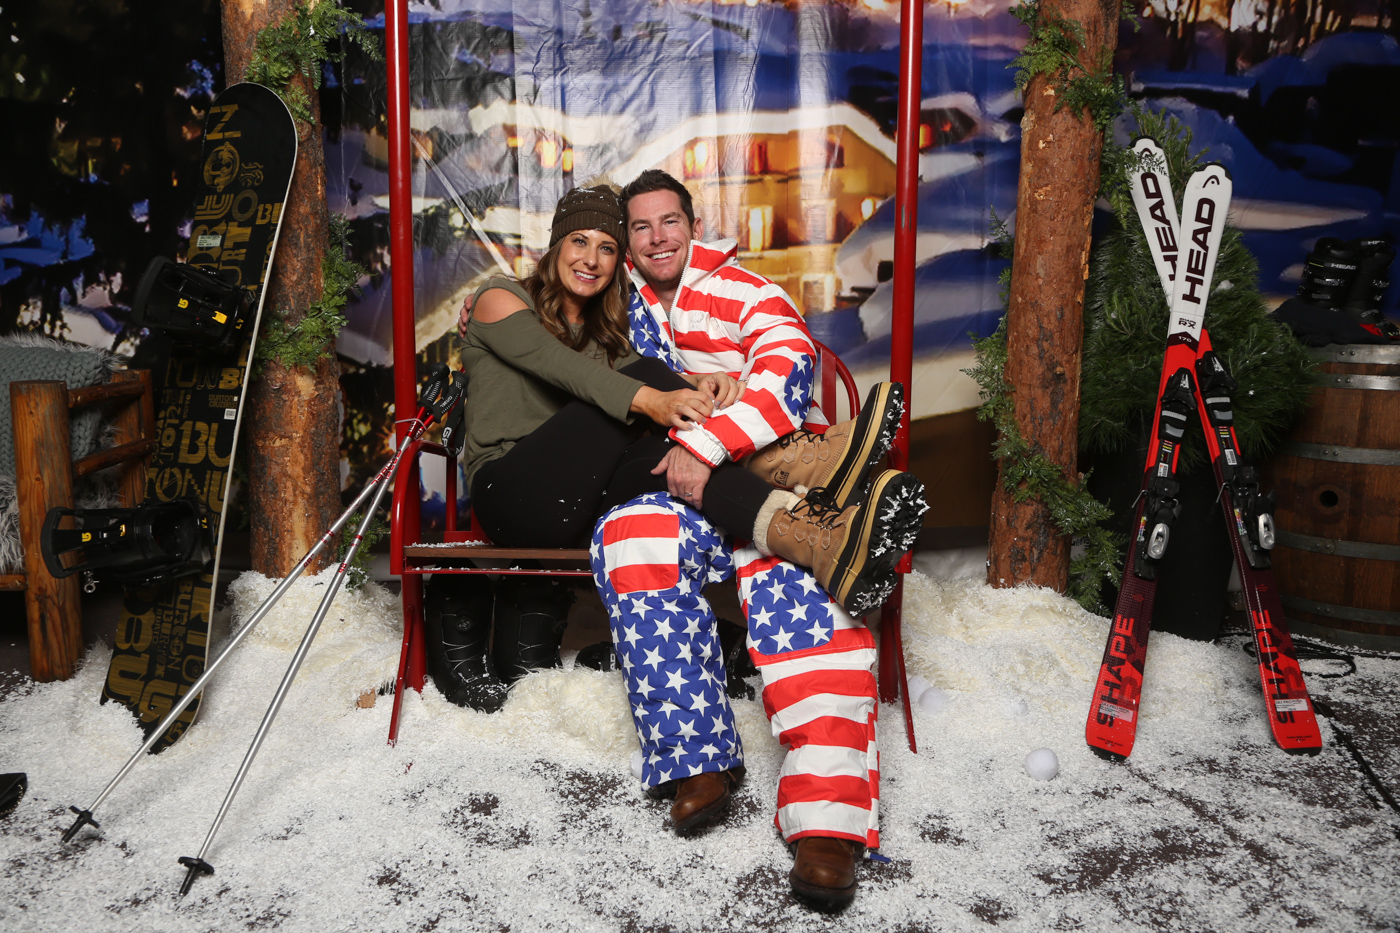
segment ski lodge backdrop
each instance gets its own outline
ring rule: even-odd
[[[417,352],[428,361],[448,358],[460,300],[503,263],[514,273],[529,269],[545,245],[556,198],[576,183],[628,180],[648,167],[665,168],[689,185],[710,232],[739,240],[741,262],[781,283],[802,310],[814,335],[840,353],[863,385],[878,379],[889,359],[893,259],[898,6],[879,0],[824,4],[505,0],[438,0],[410,5]],[[202,109],[222,83],[217,3],[137,5],[123,17],[164,24],[158,64],[138,66],[113,52],[73,56],[86,26],[51,22],[28,4],[4,10],[17,38],[1,52],[0,91],[14,117],[0,175],[0,332],[40,332],[140,357],[143,334],[130,323],[131,292],[150,254],[182,255],[192,220],[180,193],[197,167]],[[1392,3],[1352,0],[1324,8],[1301,3],[1179,4],[1137,0],[1138,28],[1122,27],[1116,65],[1136,99],[1179,120],[1235,180],[1232,219],[1258,263],[1260,288],[1275,304],[1298,289],[1304,258],[1317,238],[1400,235],[1400,56]],[[994,472],[990,428],[976,421],[970,337],[991,334],[1003,312],[998,277],[1007,264],[992,244],[995,217],[1014,228],[1021,106],[1010,66],[1026,36],[1004,2],[951,2],[929,5],[923,37],[911,461],[930,488],[928,526],[942,528],[951,542],[984,526]],[[368,270],[338,341],[344,396],[344,489],[356,489],[391,446],[391,334],[385,69],[352,51],[345,65],[327,69],[322,92],[330,209],[349,218],[351,256]],[[41,99],[63,81],[103,102],[85,117],[38,129],[24,126],[25,101]],[[429,474],[423,494],[440,502],[445,478]],[[381,31],[381,8],[350,3]],[[120,86],[147,87],[143,104]],[[1399,276],[1383,306],[1396,308]]]

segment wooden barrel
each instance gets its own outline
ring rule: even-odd
[[[1278,496],[1276,520],[1278,542],[1273,552],[1274,572],[1289,620],[1296,632],[1317,634],[1345,643],[1391,649],[1400,648],[1400,346],[1334,345],[1313,351],[1321,365],[1320,381],[1306,415],[1272,461],[1271,479]]]

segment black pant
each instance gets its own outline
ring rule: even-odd
[[[606,510],[648,492],[667,492],[666,476],[649,473],[673,445],[664,428],[642,418],[630,425],[618,421],[591,404],[575,399],[517,444],[504,456],[483,466],[472,479],[471,498],[477,518],[494,543],[508,547],[585,547],[597,520]],[[757,515],[772,488],[759,477],[734,463],[727,463],[714,470],[704,490],[702,513],[719,527],[742,537],[750,537]],[[691,386],[657,359],[645,358],[620,371],[662,392]]]

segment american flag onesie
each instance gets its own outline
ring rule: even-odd
[[[836,606],[808,570],[763,554],[746,542],[731,542],[694,509],[667,495],[653,492],[609,511],[596,526],[591,549],[593,575],[606,607],[642,750],[644,787],[743,765],[743,751],[725,691],[726,677],[714,613],[701,591],[705,585],[736,575],[748,630],[747,649],[762,675],[764,707],[778,741],[788,747],[778,784],[776,824],[786,842],[812,835],[846,838],[878,848],[875,649],[870,630]],[[632,342],[639,353],[660,358],[681,373],[725,372],[748,383],[743,398],[696,429],[671,434],[678,443],[712,466],[741,458],[802,426],[826,424],[812,402],[814,345],[797,309],[780,286],[737,265],[735,242],[691,243],[688,263],[669,314],[634,269],[635,290],[630,307]]]

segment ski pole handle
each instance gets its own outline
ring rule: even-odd
[[[428,373],[427,380],[419,397],[420,408],[430,410],[438,401],[444,390],[450,383],[450,370],[446,363],[439,362],[431,365]]]

